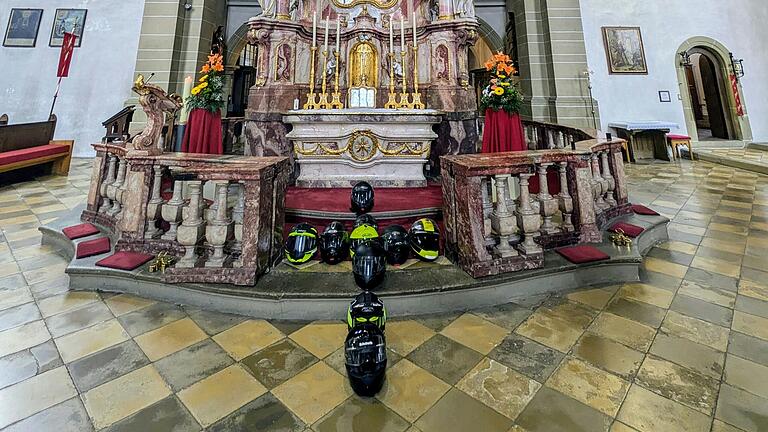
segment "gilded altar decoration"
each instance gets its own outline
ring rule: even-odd
[[[511,58],[507,55],[499,52],[485,63],[486,70],[493,73],[494,77],[490,79],[488,85],[483,89],[480,101],[481,109],[483,111],[490,109],[497,111],[501,110],[511,114],[519,113],[522,103],[522,97],[517,87],[512,78],[516,70],[512,63]]]
[[[378,139],[369,131],[356,131],[348,141],[349,155],[358,162],[365,162],[371,159],[376,153],[378,146]]]
[[[358,5],[367,5],[369,4],[379,9],[387,9],[391,8],[397,4],[399,0],[331,0],[333,5],[342,8],[350,8],[354,7]]]
[[[134,150],[143,152],[150,155],[159,154],[163,152],[160,138],[162,134],[163,126],[168,125],[171,131],[176,113],[182,106],[182,98],[175,94],[168,95],[165,90],[146,81],[143,75],[139,74],[133,85],[132,90],[139,95],[139,102],[147,117],[146,127],[133,137],[130,142]]]
[[[625,234],[623,230],[617,228],[616,232],[609,237],[612,242],[617,246],[622,246],[631,247],[633,243],[632,239]]]
[[[350,77],[350,81],[353,87],[377,87],[378,83],[378,57],[376,49],[370,42],[364,41],[357,43],[351,51]]]
[[[371,161],[379,152],[384,157],[421,157],[428,156],[430,149],[430,145],[423,142],[404,141],[399,143],[394,141],[382,143],[376,135],[370,130],[355,131],[342,145],[335,142],[324,143],[320,142],[310,142],[296,143],[295,152],[302,156],[325,157],[336,157],[346,154],[356,162],[364,163]]]
[[[161,251],[149,264],[148,271],[151,273],[160,272],[165,273],[166,268],[167,268],[174,264],[175,260],[167,251]]]

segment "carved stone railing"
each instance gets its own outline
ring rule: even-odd
[[[168,283],[187,282],[229,283],[240,285],[252,285],[279,260],[284,220],[284,200],[289,171],[288,159],[280,157],[250,157],[171,153],[156,155],[136,155],[117,145],[95,144],[96,155],[86,209],[81,219],[101,226],[116,243],[115,249],[156,254],[165,250],[176,259],[176,264],[166,270],[162,278]]]
[[[531,150],[562,149],[572,149],[577,142],[593,139],[596,138],[594,134],[582,129],[557,124],[528,120],[523,120],[523,125],[527,148]]]
[[[479,277],[542,267],[546,249],[577,243],[602,241],[601,230],[608,220],[630,211],[621,150],[623,140],[601,141],[590,140],[574,143],[575,149],[547,150],[507,153],[446,156],[441,158],[447,256],[474,277]]]

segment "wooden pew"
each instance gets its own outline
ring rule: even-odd
[[[58,175],[68,175],[74,142],[70,140],[53,140],[56,123],[56,118],[53,114],[48,121],[22,124],[0,124],[0,174],[18,169],[43,164],[50,164],[52,173]]]

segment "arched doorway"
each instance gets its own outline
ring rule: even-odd
[[[748,141],[752,139],[751,129],[745,107],[742,107],[744,115],[739,115],[731,83],[731,68],[728,49],[717,41],[704,37],[694,37],[681,45],[676,58],[679,83],[688,134],[696,141],[722,141],[729,140]],[[680,53],[687,53],[690,62],[681,61]],[[737,91],[741,94],[741,85],[737,84]]]

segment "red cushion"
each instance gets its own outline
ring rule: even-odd
[[[567,247],[556,249],[556,252],[563,256],[569,261],[575,264],[587,263],[597,261],[606,260],[610,258],[609,255],[592,246],[586,245],[576,245],[578,246]]]
[[[99,229],[90,223],[81,224],[65,228],[62,231],[68,238],[72,240],[92,235],[99,233]]]
[[[134,270],[152,259],[153,255],[132,252],[120,251],[95,263],[96,266],[105,267],[115,269],[130,271]]]
[[[633,204],[631,207],[634,212],[634,213],[642,215],[652,215],[656,216],[660,214],[659,213],[645,206],[637,204]]]
[[[689,136],[672,134],[667,134],[667,138],[673,140],[690,140],[691,138]]]
[[[111,249],[109,237],[104,237],[82,242],[77,245],[76,257],[77,259],[103,254],[109,252]]]
[[[0,165],[6,165],[37,158],[58,154],[67,154],[69,147],[67,146],[52,144],[48,144],[24,149],[9,151],[0,153]]]
[[[624,232],[627,236],[632,237],[636,237],[641,234],[644,230],[644,228],[631,224],[623,222],[617,222],[610,227],[608,231],[617,232],[620,230]]]

